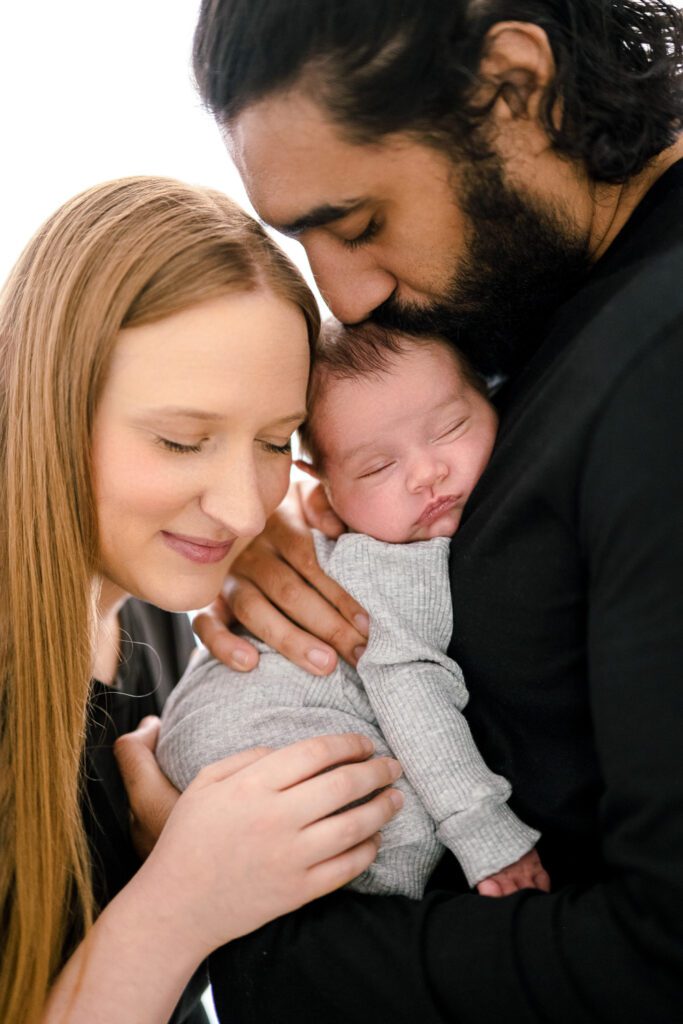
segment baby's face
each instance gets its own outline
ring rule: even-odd
[[[393,357],[389,370],[379,376],[329,382],[316,409],[316,436],[324,457],[324,485],[333,509],[350,528],[384,541],[399,543],[453,535],[458,528],[464,505],[490,458],[498,423],[494,409],[462,376],[454,356],[440,343],[424,343]]]

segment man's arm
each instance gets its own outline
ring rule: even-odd
[[[683,525],[683,411],[680,394],[683,366],[680,324],[619,386],[596,428],[585,466],[578,515],[589,589],[587,682],[592,709],[595,743],[603,773],[604,794],[599,807],[604,868],[592,885],[571,885],[549,895],[528,890],[496,901],[469,894],[433,893],[421,902],[338,893],[276,923],[214,955],[211,972],[222,1022],[362,1022],[481,1024],[500,1020],[574,1024],[578,1021],[627,1024],[673,1024],[683,1019],[683,775],[679,769],[683,739]]]

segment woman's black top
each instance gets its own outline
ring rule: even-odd
[[[91,850],[95,897],[100,910],[126,885],[140,865],[130,838],[128,803],[124,786],[113,755],[112,747],[116,737],[133,730],[146,715],[158,715],[172,688],[179,679],[195,646],[188,616],[172,614],[130,598],[119,613],[122,637],[119,668],[113,687],[93,679],[86,745],[85,786],[83,805],[84,822]],[[202,967],[191,981],[172,1019],[174,1023],[205,1024],[206,1018],[198,1000],[207,983],[206,974]]]

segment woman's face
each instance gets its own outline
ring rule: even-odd
[[[309,355],[305,318],[298,307],[266,290],[223,295],[152,324],[126,329],[120,332],[95,417],[93,433],[93,471],[100,540],[100,568],[106,591],[135,596],[171,611],[202,607],[217,595],[235,551],[262,530],[266,519],[284,496],[289,480],[291,434],[304,417]]]

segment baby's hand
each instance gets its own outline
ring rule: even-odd
[[[535,847],[517,861],[479,882],[476,887],[480,895],[495,897],[507,895],[525,888],[534,888],[546,892],[550,892],[550,879],[543,866]]]

